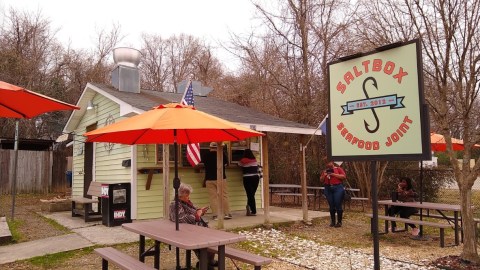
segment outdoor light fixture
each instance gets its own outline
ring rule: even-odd
[[[94,104],[92,100],[89,100],[87,104],[87,106],[86,110],[89,111],[93,109],[97,110],[96,109],[98,105]]]
[[[42,128],[43,119],[40,117],[38,117],[35,121],[35,126],[37,133],[41,133],[40,132]]]
[[[43,122],[42,117],[41,119],[40,117],[36,119],[35,122],[35,126],[37,129],[41,127],[39,126],[41,126]]]

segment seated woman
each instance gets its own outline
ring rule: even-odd
[[[184,183],[181,183],[178,190],[179,206],[178,217],[179,223],[184,223],[195,224],[201,226],[208,227],[208,224],[201,217],[208,211],[209,207],[197,208],[190,200],[189,196],[193,192],[193,188],[189,185]],[[175,223],[176,212],[175,207],[175,201],[172,201],[169,208],[169,219]],[[209,265],[208,269],[214,269],[213,267],[218,265],[218,262],[214,260],[215,253],[208,253]],[[199,250],[194,251],[199,259]],[[197,269],[199,265],[197,261]]]
[[[416,192],[413,190],[412,181],[409,177],[401,177],[397,187],[398,200],[404,202],[414,202],[415,200]],[[388,216],[394,216],[398,214],[401,218],[408,218],[412,215],[418,212],[418,209],[412,207],[398,206],[391,206],[388,210]],[[412,228],[412,236],[418,236],[420,230],[413,224],[406,224]],[[394,231],[396,226],[396,222],[392,220],[392,227],[389,231]]]

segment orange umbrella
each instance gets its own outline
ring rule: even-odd
[[[435,133],[431,133],[431,150],[434,151],[439,151],[443,152],[446,151],[446,142],[444,136],[440,134]],[[459,151],[464,150],[464,147],[463,140],[452,138],[452,142],[453,150],[455,151]]]
[[[151,110],[146,112],[84,134],[87,138],[87,142],[109,142],[133,145],[134,144],[170,144],[176,142],[181,144],[185,144],[216,141],[236,141],[251,137],[264,135],[264,134],[225,120],[197,110],[191,106],[174,103],[161,105]]]
[[[178,214],[178,189],[180,182],[178,176],[177,143],[184,144],[217,141],[236,141],[251,137],[263,136],[264,134],[197,110],[191,106],[174,103],[161,105],[151,110],[146,112],[98,129],[88,132],[83,135],[87,137],[87,142],[109,142],[133,145],[134,144],[174,144],[175,172],[174,182],[176,209]],[[179,230],[178,219],[178,215],[176,215],[176,229]],[[223,151],[217,151],[217,155],[222,155]]]
[[[1,81],[0,82],[0,117],[13,118],[25,118],[27,119],[32,118],[44,113],[54,111],[79,109],[79,107],[57,100],[35,92]]]
[[[18,119],[22,118],[29,119],[31,118],[47,112],[62,110],[70,110],[79,109],[79,107],[66,103],[20,87],[1,81],[0,82],[0,117],[9,118],[16,118],[16,124],[14,150],[14,168],[12,184],[12,219],[14,219],[15,198],[16,188],[16,178],[18,155],[18,143],[19,123]]]

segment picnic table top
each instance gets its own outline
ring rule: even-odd
[[[269,184],[269,187],[272,188],[301,188],[301,185],[297,184]],[[307,186],[307,189],[316,190],[322,190],[325,188],[322,186]],[[353,191],[360,191],[360,189],[354,188],[350,188],[346,187],[346,189]]]
[[[179,224],[179,230],[177,231],[175,227],[175,223],[166,219],[159,220],[138,222],[123,224],[121,225],[125,229],[164,243],[187,250],[191,250],[204,248],[224,245],[238,242],[246,240],[246,236],[238,234],[190,224],[182,223]]]
[[[429,202],[402,202],[398,201],[394,202],[391,200],[380,200],[377,204],[384,205],[389,205],[402,206],[418,208],[435,210],[446,211],[452,211],[459,212],[461,211],[461,207],[460,205],[452,204],[439,203]]]

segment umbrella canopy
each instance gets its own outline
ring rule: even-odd
[[[27,119],[34,117],[47,112],[62,110],[70,110],[79,109],[79,107],[57,100],[35,92],[1,81],[0,82],[0,117],[9,118],[16,118],[15,138],[14,149],[14,168],[12,183],[12,219],[14,219],[15,198],[16,188],[16,180],[18,153],[18,142],[19,124],[18,119],[24,118]]]
[[[87,142],[109,142],[133,145],[134,144],[171,144],[175,142],[183,144],[217,141],[235,141],[256,136],[263,136],[264,134],[225,120],[197,110],[191,106],[174,103],[157,106],[152,110],[146,112],[98,129],[88,132],[83,135],[87,137]],[[173,132],[176,131],[176,139]]]
[[[0,117],[13,118],[25,118],[27,119],[32,118],[44,113],[54,111],[79,109],[79,107],[57,100],[35,92],[1,81],[0,82]]]
[[[431,133],[431,150],[437,152],[442,152],[446,151],[446,142],[444,136],[440,134],[435,133]],[[453,150],[456,151],[460,151],[464,149],[464,147],[463,140],[452,138],[452,142]]]
[[[88,132],[83,135],[87,137],[87,142],[107,142],[133,145],[134,144],[174,144],[175,174],[173,185],[175,190],[176,226],[176,230],[179,230],[178,211],[178,189],[180,185],[180,181],[178,177],[177,143],[186,144],[216,141],[236,141],[251,137],[263,136],[264,134],[197,110],[191,106],[174,103],[161,105],[151,110],[146,112],[98,129]],[[219,145],[219,150],[217,153],[220,161],[223,153]],[[223,177],[217,177],[217,179],[223,179]],[[217,171],[221,173],[222,169]]]

